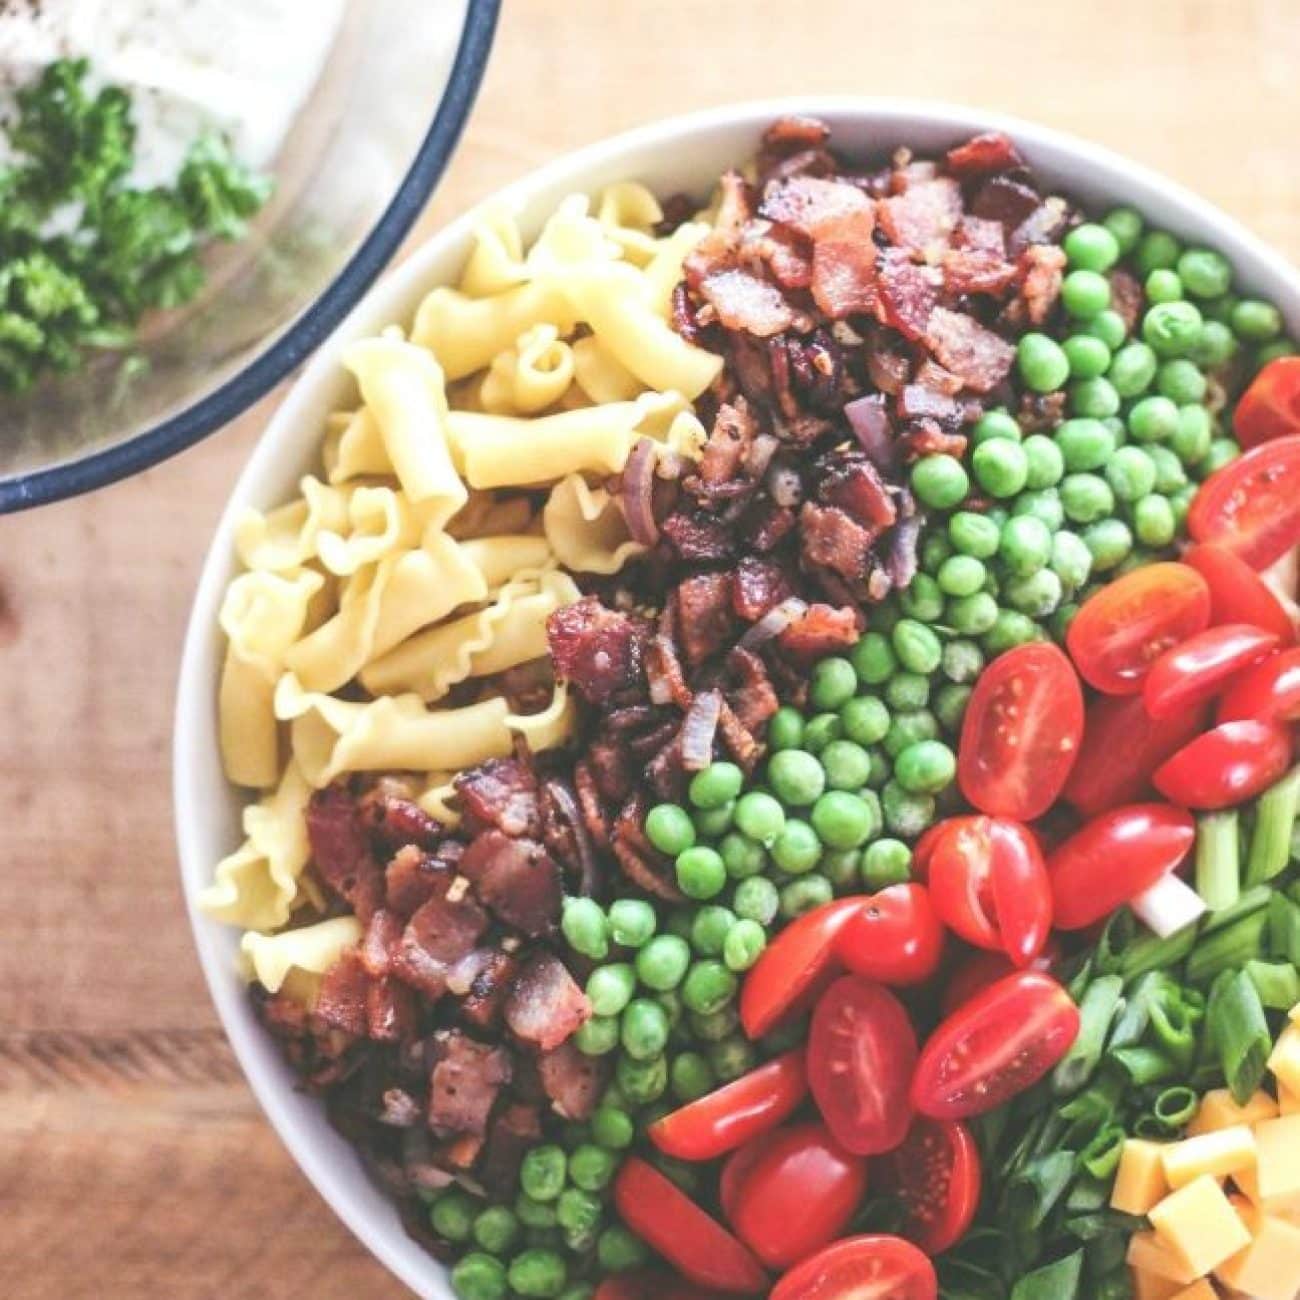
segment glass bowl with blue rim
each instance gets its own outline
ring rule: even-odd
[[[204,291],[186,308],[147,316],[131,349],[100,354],[72,374],[48,377],[20,396],[0,391],[0,514],[88,491],[140,471],[228,424],[311,354],[353,307],[392,258],[450,161],[483,76],[501,0],[346,0],[320,71],[274,156],[275,192],[244,241],[206,250]]]

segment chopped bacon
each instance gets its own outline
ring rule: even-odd
[[[819,486],[819,494],[822,500],[841,509],[862,526],[878,532],[892,525],[897,518],[897,509],[877,468],[862,452],[838,454],[825,468]]]
[[[684,711],[690,707],[694,696],[685,679],[685,675],[672,638],[658,633],[646,653],[646,671],[650,686],[651,697],[656,703],[673,704]]]
[[[541,1084],[555,1111],[565,1119],[582,1122],[590,1118],[604,1090],[608,1077],[608,1068],[600,1059],[584,1055],[569,1041],[557,1048],[541,1053],[536,1061]]]
[[[1016,255],[1032,244],[1052,242],[1060,236],[1068,224],[1069,215],[1064,201],[1054,197],[1046,200],[1012,231],[1008,238],[1009,254]]]
[[[770,337],[793,327],[798,319],[797,313],[775,285],[744,269],[728,268],[707,274],[700,282],[699,291],[713,309],[719,322],[729,330],[744,331],[761,338]]]
[[[654,849],[646,837],[643,829],[647,800],[639,793],[628,800],[616,820],[612,840],[614,852],[629,879],[640,888],[653,895],[668,901],[680,901],[682,896],[673,882],[674,875],[671,861]],[[680,776],[681,771],[679,755],[675,769]]]
[[[367,996],[371,979],[356,950],[346,950],[322,976],[319,993],[314,1010],[315,1017],[322,1025],[359,1037],[366,1035],[368,1029]]]
[[[807,115],[793,114],[778,118],[766,128],[762,138],[763,149],[784,151],[821,147],[830,137],[830,128],[821,120]]]
[[[746,515],[742,521],[745,535],[751,539],[751,547],[756,553],[764,554],[771,551],[796,527],[797,517],[791,509],[768,502],[761,503],[755,512]]]
[[[802,553],[808,563],[828,568],[850,580],[864,577],[868,570],[874,541],[879,531],[863,527],[839,507],[827,507],[808,502],[801,508],[800,519]]]
[[[588,752],[595,781],[603,799],[616,801],[626,797],[635,782],[635,776],[622,742],[597,736],[590,743]],[[650,660],[653,646],[647,652],[647,665]]]
[[[929,344],[938,360],[949,370],[960,377],[968,388],[979,393],[989,392],[1007,377],[1015,357],[1014,347],[969,316],[938,307],[931,314],[927,336]]]
[[[942,266],[945,290],[952,295],[976,294],[1001,295],[1016,278],[1018,268],[998,253],[975,249],[951,249],[944,255]]]
[[[367,925],[359,949],[360,958],[368,973],[375,978],[381,978],[389,973],[392,954],[399,942],[404,928],[402,917],[386,908],[379,908],[372,915]]]
[[[1143,310],[1145,302],[1145,292],[1140,282],[1131,274],[1122,268],[1113,270],[1110,274],[1111,300],[1110,307],[1123,319],[1127,332],[1132,332]]]
[[[941,366],[928,356],[918,368],[914,380],[917,385],[954,398],[964,387],[962,379]]]
[[[880,258],[878,282],[878,297],[880,316],[883,323],[896,329],[906,337],[915,340],[925,338],[930,317],[938,302],[941,273],[931,268],[919,266],[898,253],[889,253]]]
[[[602,848],[607,847],[609,840],[609,828],[601,804],[601,800],[590,765],[583,759],[574,766],[574,788],[584,825],[596,846]]]
[[[370,847],[370,843],[357,801],[343,782],[336,782],[312,794],[306,813],[306,828],[314,862],[324,882],[350,903],[363,923],[382,901],[383,879]]]
[[[426,813],[413,799],[413,791],[407,782],[384,776],[358,799],[358,806],[363,825],[391,851],[403,845],[414,844],[432,851],[444,836],[444,829],[438,821]]]
[[[859,617],[852,608],[836,608],[826,604],[815,603],[780,634],[779,644],[786,657],[800,664],[807,665],[819,658],[856,643],[861,631]]]
[[[423,1120],[423,1109],[419,1101],[404,1089],[393,1087],[385,1090],[382,1095],[378,1122],[392,1127],[411,1128]]]
[[[734,613],[745,622],[756,622],[771,609],[793,593],[789,580],[780,567],[774,563],[751,556],[744,556],[731,576],[731,603]]]
[[[406,919],[433,895],[445,893],[450,880],[448,867],[436,857],[414,845],[408,845],[398,850],[385,870],[385,894],[387,907]]]
[[[540,832],[537,779],[530,767],[516,758],[490,759],[459,775],[453,782],[470,831],[496,827],[509,836],[537,836]]]
[[[752,772],[763,752],[762,746],[725,699],[720,703],[719,728],[725,746],[735,760],[747,773]]]
[[[568,681],[590,703],[600,705],[620,690],[632,686],[642,675],[642,656],[648,632],[644,622],[605,608],[596,596],[588,596],[551,614],[547,622],[547,633],[550,652],[557,674]]]
[[[925,419],[917,422],[900,436],[900,442],[905,458],[910,461],[925,455],[946,454],[960,458],[965,452],[968,440],[964,435],[947,432],[933,420]]]
[[[765,723],[778,709],[779,701],[762,660],[753,652],[738,646],[729,653],[727,664],[732,673],[739,678],[739,685],[727,693],[727,698],[741,724],[753,735],[757,735]]]
[[[544,1051],[551,1051],[567,1040],[592,1015],[591,1004],[561,961],[549,953],[539,952],[528,958],[507,996],[504,1012],[506,1023],[516,1036]]]
[[[479,1176],[485,1188],[497,1199],[512,1200],[516,1193],[520,1166],[526,1152],[540,1140],[542,1131],[537,1107],[528,1105],[512,1104],[503,1107],[502,1112],[492,1120],[479,1169]]]
[[[366,1011],[368,1036],[373,1040],[394,1043],[407,1041],[414,1035],[419,1018],[413,991],[393,977],[386,976],[372,981],[367,993]]]
[[[1032,244],[1022,252],[1018,261],[1017,272],[1021,287],[1020,292],[1030,323],[1040,326],[1046,322],[1060,295],[1067,255],[1059,246],[1046,244]]]
[[[764,220],[751,222],[746,229],[741,251],[742,258],[751,263],[755,260],[763,262],[774,280],[785,290],[807,289],[813,282],[813,256],[810,241],[788,228]]]
[[[499,1020],[504,1002],[518,967],[517,959],[505,952],[493,951],[475,978],[461,1004],[461,1015],[472,1024],[483,1030],[492,1029]]]
[[[699,476],[705,483],[716,484],[730,480],[734,477],[757,431],[756,421],[747,404],[742,400],[735,404],[724,404],[719,407],[713,426],[699,463]]]
[[[1039,208],[1042,201],[1037,191],[1026,183],[1001,174],[992,178],[981,187],[971,206],[971,213],[975,217],[999,222],[1008,236]]]
[[[531,838],[513,838],[503,831],[494,828],[479,835],[468,845],[459,868],[473,884],[479,899],[503,922],[531,937],[539,937],[551,931],[558,922],[563,893],[558,867],[542,845]]]
[[[906,190],[884,200],[880,205],[879,220],[884,231],[895,246],[923,256],[941,253],[948,245],[964,209],[959,183],[950,177],[936,177],[909,184]]]
[[[683,561],[715,562],[730,558],[735,548],[735,540],[730,529],[720,520],[695,511],[677,510],[662,522],[661,531]]]
[[[459,1030],[441,1030],[433,1036],[435,1060],[430,1076],[428,1123],[435,1133],[483,1135],[487,1132],[489,1117],[501,1088],[512,1078],[512,1063],[507,1049],[478,1043]]]
[[[811,176],[798,176],[767,185],[759,210],[761,215],[815,241],[828,231],[837,229],[844,218],[872,214],[872,201],[856,186],[840,181],[819,179]],[[869,239],[873,222],[869,222],[865,231]]]
[[[994,255],[1001,261],[1006,259],[1006,232],[1001,222],[967,213],[961,218],[954,233],[953,249]]]
[[[413,914],[392,957],[392,971],[401,979],[434,1000],[442,996],[458,963],[471,954],[488,925],[488,917],[470,892],[468,881],[461,879],[458,883],[453,881],[445,894],[431,898]]]
[[[682,647],[688,663],[696,667],[717,652],[728,642],[734,627],[729,577],[722,573],[703,573],[688,577],[679,584],[675,594]]]
[[[872,240],[875,216],[869,206],[860,211],[845,214],[822,228],[814,242],[811,290],[816,305],[832,320],[841,320],[851,315],[875,311],[878,300],[877,277],[877,250]]]
[[[1067,397],[1063,389],[1047,394],[1024,393],[1016,418],[1024,433],[1051,433],[1065,417]]]
[[[988,132],[976,136],[963,144],[949,150],[946,156],[947,165],[952,172],[964,180],[1013,169],[1022,165],[1022,160],[1012,141],[1002,132]]]
[[[937,423],[952,425],[959,419],[959,408],[953,398],[947,393],[916,383],[905,386],[897,401],[897,414],[901,420],[931,420]]]

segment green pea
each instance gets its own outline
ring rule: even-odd
[[[900,672],[885,686],[885,700],[891,709],[897,711],[908,711],[925,707],[929,697],[930,685],[928,676],[909,672]]]
[[[522,1191],[534,1200],[548,1202],[556,1199],[565,1186],[566,1174],[566,1158],[564,1150],[556,1145],[541,1145],[533,1148],[527,1152],[521,1164],[519,1178]]]
[[[1093,378],[1078,380],[1069,387],[1069,409],[1072,416],[1087,418],[1104,419],[1114,416],[1121,408],[1121,397],[1111,380],[1103,375]]]
[[[1093,523],[1084,532],[1083,539],[1093,558],[1093,571],[1099,573],[1108,572],[1120,564],[1130,553],[1133,543],[1132,535],[1128,527],[1121,519],[1107,518]]]
[[[1243,299],[1233,307],[1229,323],[1235,334],[1244,341],[1255,343],[1266,343],[1277,337],[1281,333],[1283,325],[1281,314],[1275,306],[1262,300]]]
[[[1168,497],[1175,521],[1176,528],[1181,529],[1184,525],[1186,517],[1197,490],[1194,484],[1189,485]]]
[[[699,1052],[687,1051],[675,1057],[670,1068],[670,1087],[675,1096],[683,1102],[689,1102],[707,1094],[714,1088],[716,1081],[714,1073],[706,1057]]]
[[[1002,597],[1014,610],[1040,620],[1045,618],[1055,610],[1063,598],[1063,585],[1058,575],[1050,568],[1044,568],[1029,576],[1015,579],[1007,584]]]
[[[862,746],[876,745],[887,734],[890,722],[889,711],[882,701],[873,696],[862,696],[850,701],[842,708],[840,716],[844,726],[845,736],[851,741]]]
[[[1168,397],[1154,395],[1143,398],[1134,404],[1128,415],[1127,422],[1129,430],[1134,439],[1141,442],[1160,442],[1170,439],[1177,430],[1179,417],[1178,408]]]
[[[944,647],[941,665],[943,673],[950,681],[960,683],[973,683],[984,667],[984,656],[977,643],[968,639],[954,639]]]
[[[1069,377],[1069,360],[1059,344],[1048,335],[1037,332],[1030,332],[1021,336],[1017,349],[1017,362],[1021,378],[1028,388],[1039,393],[1049,393],[1062,387]]]
[[[1153,491],[1156,475],[1156,467],[1150,456],[1139,447],[1125,446],[1117,450],[1105,468],[1105,476],[1117,499],[1124,502],[1135,501]]]
[[[1262,369],[1274,360],[1293,356],[1300,355],[1300,346],[1290,339],[1279,339],[1259,347],[1254,353],[1254,366],[1257,371]]]
[[[883,838],[877,840],[867,847],[863,854],[862,867],[863,881],[869,891],[874,892],[893,884],[904,883],[910,879],[912,854],[909,846],[896,838]]]
[[[1123,317],[1112,309],[1106,309],[1093,317],[1081,326],[1083,332],[1099,339],[1105,344],[1111,353],[1117,350],[1125,341],[1128,331]]]
[[[943,609],[943,595],[936,582],[929,574],[917,573],[908,587],[901,595],[900,602],[902,612],[909,617],[925,622],[932,622],[938,619]],[[877,615],[876,624],[880,628],[880,621]]]
[[[604,959],[608,952],[607,918],[599,904],[588,898],[567,898],[564,904],[561,919],[561,929],[571,948],[582,955],[598,961]]]
[[[821,855],[821,844],[811,825],[800,819],[791,818],[787,820],[771,849],[772,860],[779,869],[791,874],[798,874],[811,870],[816,864]]]
[[[912,490],[921,503],[933,509],[949,509],[957,505],[966,495],[969,489],[969,479],[960,461],[952,456],[944,454],[924,456],[913,464],[910,478]]]
[[[927,740],[911,745],[899,754],[895,768],[895,781],[910,793],[935,794],[949,786],[955,775],[955,757],[947,745],[937,740]]]
[[[1238,349],[1238,343],[1230,328],[1222,321],[1206,319],[1190,354],[1191,360],[1203,368],[1212,370],[1220,368],[1232,360]]]
[[[1199,403],[1204,399],[1208,385],[1205,376],[1193,362],[1184,358],[1177,358],[1162,363],[1157,374],[1157,388],[1160,394],[1180,405]]]
[[[1194,404],[1179,407],[1178,424],[1170,440],[1169,447],[1185,466],[1197,465],[1208,453],[1213,437],[1213,428],[1210,415],[1204,407]]]
[[[743,784],[744,776],[740,768],[732,762],[714,762],[696,774],[691,780],[688,793],[692,803],[698,808],[711,810],[721,808],[737,797]]]
[[[941,686],[936,693],[933,710],[940,723],[948,733],[954,735],[959,733],[968,703],[974,690],[970,685],[948,682]]]
[[[1110,363],[1112,353],[1103,340],[1091,334],[1080,333],[1067,338],[1062,345],[1070,367],[1071,378],[1077,380],[1090,380],[1105,375]]]
[[[739,918],[753,920],[763,926],[769,925],[778,913],[779,898],[775,885],[765,877],[757,876],[741,881],[736,887],[732,900],[733,909]]]
[[[1062,455],[1066,471],[1070,473],[1100,469],[1115,451],[1115,442],[1112,434],[1100,420],[1087,418],[1073,418],[1063,422],[1056,431],[1054,440]]]
[[[932,713],[924,709],[895,714],[884,742],[887,753],[894,758],[910,745],[920,740],[937,738],[938,732],[938,724]]]
[[[722,963],[712,958],[694,962],[682,986],[682,999],[688,1009],[697,1013],[707,1015],[718,1011],[734,997],[738,987],[737,976]]]
[[[801,748],[803,740],[804,719],[800,711],[791,706],[785,705],[779,708],[769,721],[767,737],[769,748],[773,751]],[[687,844],[681,847],[691,847]]]
[[[842,723],[837,713],[831,712],[824,712],[816,715],[807,722],[804,733],[804,749],[817,756],[829,743],[842,736]]]
[[[919,561],[921,569],[930,574],[936,574],[943,561],[952,554],[952,548],[944,534],[931,532],[923,537],[919,550]]]
[[[1171,268],[1176,265],[1182,250],[1179,241],[1169,233],[1161,231],[1150,231],[1142,237],[1135,250],[1135,265],[1139,275],[1144,278],[1153,270],[1160,268]]]
[[[786,750],[773,755],[768,764],[767,776],[776,797],[786,805],[798,807],[811,805],[825,790],[825,770],[814,755],[802,750]]]
[[[597,1256],[601,1270],[610,1273],[623,1273],[639,1267],[648,1261],[651,1254],[645,1245],[622,1225],[613,1225],[601,1232],[597,1245]]]
[[[1067,233],[1062,243],[1070,267],[1083,269],[1095,272],[1104,272],[1110,269],[1121,256],[1121,246],[1115,233],[1105,225],[1090,222],[1081,224]]]
[[[1158,362],[1155,352],[1146,343],[1135,341],[1125,345],[1115,352],[1107,377],[1119,397],[1125,399],[1137,397],[1147,390],[1155,378]]]
[[[1050,568],[1061,581],[1063,589],[1073,593],[1086,583],[1091,573],[1092,555],[1083,540],[1076,534],[1067,530],[1063,530],[1053,535]]]
[[[519,1220],[526,1228],[543,1230],[556,1227],[557,1222],[554,1203],[538,1201],[521,1192],[515,1201],[515,1212]]]
[[[883,789],[881,795],[882,811],[885,825],[896,837],[913,839],[920,835],[933,821],[935,813],[935,801],[929,794],[911,793],[896,781],[891,781]]]
[[[1189,293],[1199,298],[1212,299],[1227,293],[1230,288],[1232,275],[1230,264],[1220,253],[1204,248],[1191,248],[1182,253],[1177,264],[1178,273]]]
[[[730,829],[734,819],[734,803],[729,802],[717,808],[707,809],[698,809],[693,815],[692,820],[699,834],[714,839],[720,837]]]
[[[434,1233],[448,1242],[457,1243],[465,1242],[470,1238],[476,1218],[477,1203],[467,1194],[453,1188],[445,1192],[430,1207],[430,1223]]]
[[[472,1252],[459,1259],[453,1267],[450,1276],[451,1285],[459,1300],[504,1300],[508,1293],[507,1267],[502,1261],[487,1253]]]
[[[678,993],[674,991],[654,993],[653,999],[663,1010],[669,1024],[670,1034],[681,1025],[685,1011]]]
[[[704,846],[697,846],[682,852],[675,861],[675,873],[678,886],[687,897],[698,900],[712,899],[724,888],[727,878],[726,868],[719,853],[714,849]]]
[[[604,1102],[594,1112],[590,1121],[592,1137],[603,1147],[612,1150],[623,1150],[632,1145],[635,1137],[635,1126],[630,1116],[620,1108]]]
[[[810,816],[812,827],[821,844],[834,849],[849,849],[858,847],[868,840],[875,829],[871,807],[855,794],[842,790],[832,790],[823,795],[813,807]],[[821,858],[820,845],[816,855],[808,864],[808,870]],[[778,858],[778,865],[785,867]]]
[[[986,592],[980,592],[950,602],[947,611],[948,623],[961,635],[978,636],[988,631],[996,620],[998,609],[996,599]]]
[[[819,864],[820,871],[831,883],[836,894],[854,892],[857,886],[862,851],[857,849],[827,850]]]
[[[856,790],[868,783],[871,764],[870,755],[862,745],[850,740],[837,740],[828,745],[820,757],[826,774],[828,787],[832,790]]]
[[[859,639],[850,652],[850,659],[861,682],[867,685],[880,685],[889,679],[897,669],[897,661],[888,637],[877,631],[869,631]]]
[[[1021,444],[1004,439],[987,441],[974,449],[971,460],[975,479],[983,491],[996,498],[1010,498],[1025,486],[1028,470],[1027,459]]]
[[[948,535],[956,551],[962,555],[979,559],[986,559],[996,554],[999,532],[997,524],[985,515],[969,511],[961,511],[951,516],[948,523]],[[1026,454],[1029,454],[1029,444],[1033,442],[1032,438],[1025,443]]]
[[[741,973],[749,969],[756,963],[766,947],[766,931],[754,920],[746,919],[737,922],[728,933],[724,944],[723,957],[725,965],[734,972]]]
[[[700,955],[716,956],[721,954],[726,933],[736,922],[736,915],[728,907],[712,904],[698,909],[692,924],[692,945]]]
[[[1007,521],[1001,536],[999,555],[1008,572],[1016,576],[1027,576],[1045,566],[1050,556],[1051,544],[1051,532],[1043,522],[1031,516],[1017,516]]]
[[[1078,319],[1089,319],[1110,306],[1111,298],[1109,280],[1095,270],[1077,269],[1069,272],[1064,278],[1061,289],[1061,302],[1067,313]]]
[[[588,1191],[571,1186],[562,1193],[557,1204],[557,1219],[559,1226],[571,1232],[580,1233],[594,1232],[599,1226],[603,1212],[603,1205],[600,1199]]]
[[[1063,481],[1060,488],[1061,501],[1066,517],[1074,523],[1087,524],[1111,515],[1114,509],[1114,499],[1112,491],[1105,479],[1093,474],[1081,473],[1068,475]]]
[[[1156,471],[1154,490],[1162,494],[1168,494],[1187,484],[1187,474],[1182,462],[1171,448],[1152,444],[1147,449]]]
[[[517,1218],[507,1206],[491,1206],[484,1209],[475,1220],[473,1228],[474,1241],[484,1250],[493,1255],[500,1255],[508,1253],[519,1237],[520,1225]]]
[[[1144,545],[1154,548],[1164,548],[1172,543],[1178,530],[1173,508],[1166,497],[1152,494],[1135,503],[1133,525],[1138,540]]]
[[[622,1014],[620,1038],[624,1051],[635,1060],[645,1061],[658,1056],[666,1048],[669,1029],[668,1020],[663,1008],[655,1002],[645,998],[639,998],[631,1001]]]
[[[834,891],[830,881],[819,872],[798,878],[784,886],[780,892],[780,914],[788,922],[832,900]]]
[[[1038,519],[1052,532],[1062,527],[1064,520],[1064,512],[1059,493],[1055,488],[1048,488],[1036,491],[1029,491],[1022,493],[1016,502],[1013,511],[1013,516],[1028,516]]]
[[[638,948],[644,945],[654,934],[657,927],[657,919],[653,906],[644,900],[632,899],[616,899],[609,907],[609,933],[614,942],[621,946]]]
[[[675,804],[660,804],[652,808],[646,816],[645,831],[653,846],[661,852],[673,856],[694,844],[696,835],[694,826],[685,810]]]
[[[637,952],[634,963],[638,980],[647,987],[659,991],[668,991],[677,988],[685,974],[690,960],[690,949],[685,939],[673,934],[655,936]]]
[[[898,660],[906,671],[921,674],[930,674],[938,667],[942,649],[938,636],[926,625],[914,619],[902,619],[895,626],[891,635],[891,641]]]
[[[737,802],[735,813],[735,826],[748,840],[764,847],[769,847],[784,824],[785,812],[779,800],[765,791],[757,790],[745,793]],[[731,864],[727,863],[729,873],[734,874],[731,870]],[[841,742],[831,742],[832,747]]]
[[[1146,311],[1142,324],[1142,336],[1156,354],[1162,357],[1184,356],[1192,350],[1199,336],[1204,321],[1199,310],[1193,303],[1185,301],[1157,303]]]
[[[635,991],[636,975],[632,966],[626,962],[599,966],[591,972],[586,984],[586,994],[597,1017],[616,1017],[627,1005]]]
[[[1198,474],[1204,478],[1209,476],[1239,456],[1241,449],[1233,438],[1214,438],[1206,455],[1197,467]]]
[[[967,596],[981,590],[987,575],[984,564],[973,556],[960,554],[949,557],[940,568],[937,577],[940,586],[946,596]]]
[[[995,656],[1038,638],[1038,627],[1030,617],[1018,611],[1006,609],[1000,611],[993,628],[983,637],[982,646],[988,655]]]
[[[977,446],[989,440],[1003,439],[1018,442],[1021,437],[1021,429],[1015,419],[1003,408],[997,408],[982,415],[972,428],[970,435],[972,445]]]
[[[1132,207],[1119,207],[1112,210],[1103,220],[1103,224],[1116,240],[1121,256],[1127,255],[1136,248],[1142,235],[1144,225],[1142,216]]]
[[[857,686],[857,678],[853,664],[846,658],[832,656],[819,661],[813,669],[809,691],[811,703],[818,710],[836,710],[855,694]]]
[[[1147,276],[1144,287],[1148,303],[1154,303],[1176,301],[1184,297],[1182,282],[1176,271],[1166,268],[1157,268]]]
[[[739,1078],[755,1067],[757,1062],[753,1045],[741,1036],[733,1036],[711,1046],[709,1050],[709,1060],[720,1081],[729,1082]]]
[[[559,1295],[567,1281],[567,1265],[562,1255],[555,1251],[542,1249],[527,1249],[514,1257],[509,1266],[508,1279],[510,1288],[520,1296],[532,1300],[548,1300]]]
[[[638,1061],[624,1054],[620,1054],[615,1064],[615,1079],[629,1101],[641,1105],[657,1101],[667,1091],[668,1069],[666,1058],[660,1057],[647,1061]]]

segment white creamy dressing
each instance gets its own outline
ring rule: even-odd
[[[62,57],[84,57],[89,61],[92,84],[113,83],[131,93],[137,130],[135,166],[128,182],[141,188],[174,181],[191,143],[206,129],[220,129],[242,162],[257,168],[269,167],[320,75],[340,28],[347,0],[0,0],[0,112],[10,115],[14,90],[36,78],[48,63]],[[0,163],[6,151],[0,141]]]

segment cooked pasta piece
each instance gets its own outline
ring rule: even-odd
[[[273,935],[254,932],[245,933],[241,943],[241,951],[251,976],[271,993],[279,992],[294,970],[319,975],[324,974],[343,953],[358,944],[363,934],[361,923],[354,916],[341,916]]]
[[[495,589],[522,572],[541,569],[553,562],[551,545],[546,537],[529,534],[505,534],[471,539],[463,542],[460,547],[462,555],[480,571],[488,588]]]
[[[663,218],[663,210],[654,194],[643,184],[633,181],[622,181],[610,185],[600,192],[597,204],[596,217],[608,236],[618,243],[625,259],[638,266],[646,266],[656,254],[659,242],[653,230]]]
[[[606,489],[592,489],[580,474],[571,474],[553,487],[543,512],[546,541],[561,565],[573,571],[609,574],[616,572],[644,548],[631,539],[622,510]]]
[[[475,245],[463,271],[459,287],[462,293],[476,298],[500,293],[524,282],[529,277],[524,262],[523,240],[515,216],[502,204],[485,205],[477,214],[474,226]]]
[[[574,359],[571,347],[560,339],[555,325],[543,323],[535,326],[521,335],[515,347],[497,356],[485,376],[480,389],[480,404],[486,413],[511,415],[532,415],[556,404],[570,388],[574,377]]]
[[[395,475],[377,421],[369,409],[362,407],[356,411],[333,417],[324,442],[322,454],[327,479],[330,484],[341,484],[360,477],[387,477]]]
[[[350,489],[331,486],[308,474],[300,482],[301,498],[264,514],[252,509],[244,510],[234,528],[235,547],[239,560],[246,568],[279,571],[295,570],[315,555],[317,538],[323,529],[341,529],[346,527]]]
[[[615,358],[596,336],[588,335],[575,341],[571,348],[574,366],[574,376],[577,385],[592,403],[614,403],[632,400],[646,389],[641,381]]]
[[[435,502],[412,504],[405,495],[386,486],[356,486],[349,499],[347,527],[342,530],[322,529],[317,538],[317,554],[325,568],[335,575],[350,576],[364,565],[375,561],[392,552],[417,546],[432,520],[436,521],[440,506]]]
[[[712,228],[703,222],[686,222],[658,242],[654,255],[643,269],[647,301],[653,310],[667,319],[671,316],[673,293],[683,277],[683,265],[686,257]]]

